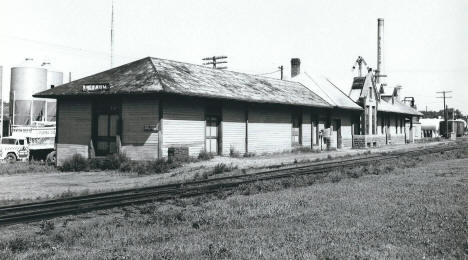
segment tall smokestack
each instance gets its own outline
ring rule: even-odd
[[[300,66],[301,62],[299,58],[292,58],[291,61],[291,78],[292,78],[300,74]]]
[[[385,75],[384,66],[384,19],[382,18],[378,18],[378,28],[377,49],[377,74],[376,83],[379,84],[386,85],[384,82],[383,77],[381,77]]]

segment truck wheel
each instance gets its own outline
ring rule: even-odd
[[[17,161],[17,158],[15,154],[13,153],[8,153],[6,157],[7,158],[5,158],[8,163],[13,163]]]
[[[46,161],[48,165],[55,165],[56,161],[56,151],[53,151],[49,153],[46,158]]]

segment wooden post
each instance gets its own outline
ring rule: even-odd
[[[88,158],[91,158],[89,159],[95,158],[95,151],[92,139],[91,139],[89,144],[88,151]]]

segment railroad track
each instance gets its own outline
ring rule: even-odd
[[[178,183],[100,193],[45,201],[12,205],[4,206],[0,207],[0,225],[9,225],[19,223],[23,223],[88,212],[103,209],[166,200],[179,197],[185,197],[201,195],[216,192],[222,189],[229,189],[244,184],[258,181],[271,180],[309,174],[317,174],[326,172],[341,168],[349,168],[385,160],[396,159],[401,156],[413,156],[450,151],[468,148],[466,144],[454,144],[435,147],[422,148],[401,152],[394,152],[390,154],[373,154],[349,158],[339,159],[293,167],[270,170],[249,174],[221,177],[204,180],[193,181],[182,183]]]

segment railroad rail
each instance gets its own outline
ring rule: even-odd
[[[348,158],[342,158],[328,161],[312,163],[306,165],[276,169],[247,174],[220,177],[208,179],[138,188],[92,194],[37,202],[9,205],[0,207],[0,226],[43,220],[61,216],[72,215],[98,210],[171,199],[181,197],[197,196],[235,187],[244,184],[260,181],[277,179],[310,174],[318,174],[342,168],[349,168],[385,160],[397,159],[402,156],[414,156],[458,150],[468,148],[466,143],[460,144],[450,144],[436,147],[422,148],[400,152],[371,154]]]

